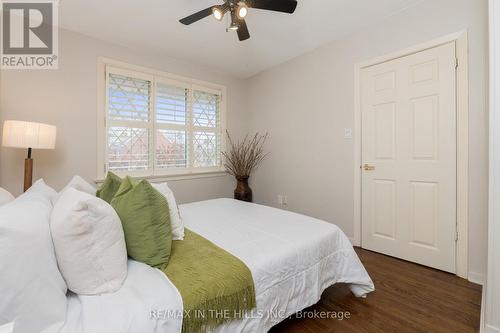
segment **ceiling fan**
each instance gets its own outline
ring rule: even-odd
[[[248,9],[253,8],[293,14],[297,6],[297,1],[293,0],[224,0],[224,4],[212,6],[182,19],[179,21],[185,25],[189,25],[206,17],[212,15],[219,21],[223,19],[225,14],[229,12],[231,16],[231,24],[228,29],[230,30],[237,31],[239,40],[242,41],[249,39],[250,35],[244,18],[248,15]]]

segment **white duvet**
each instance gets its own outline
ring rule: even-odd
[[[273,326],[292,314],[318,302],[324,289],[336,283],[348,283],[355,296],[362,297],[374,290],[373,283],[358,258],[345,234],[336,226],[310,217],[268,207],[227,199],[218,199],[179,206],[186,227],[201,235],[242,260],[249,268],[255,283],[257,308],[244,319],[227,323],[213,330],[218,333],[253,332],[266,332]],[[127,281],[118,292],[99,296],[69,296],[67,320],[62,332],[98,332],[160,332],[177,333],[181,331],[182,319],[182,299],[176,288],[163,273],[146,265],[129,260]]]

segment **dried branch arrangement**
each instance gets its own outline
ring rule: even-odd
[[[269,153],[264,153],[263,147],[269,133],[262,135],[257,133],[252,137],[246,136],[242,141],[234,142],[230,136],[228,131],[226,131],[228,142],[229,151],[221,153],[224,157],[224,165],[227,171],[232,175],[239,178],[249,177],[261,162]]]

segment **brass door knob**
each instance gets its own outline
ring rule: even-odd
[[[364,170],[367,171],[371,171],[375,170],[375,166],[373,166],[368,164],[364,164],[363,167]]]

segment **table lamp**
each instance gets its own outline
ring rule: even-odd
[[[55,149],[56,131],[56,127],[54,126],[40,123],[19,121],[9,120],[4,121],[3,131],[2,144],[5,147],[23,148],[28,149],[28,155],[25,161],[24,186],[24,192],[31,187],[32,183],[33,160],[31,157],[32,149]]]

